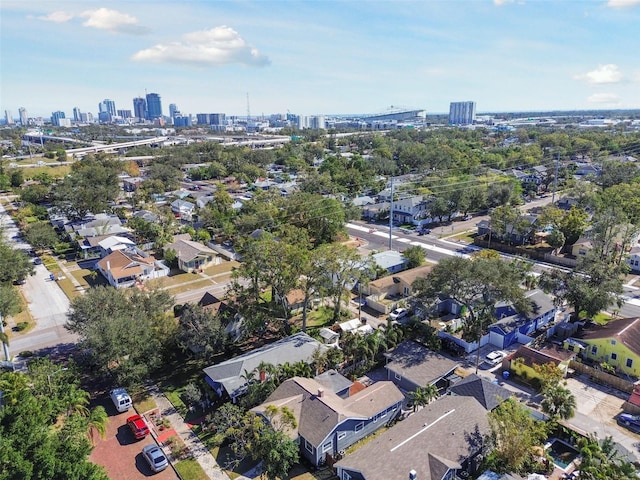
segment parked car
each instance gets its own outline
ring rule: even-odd
[[[619,416],[617,420],[619,424],[625,427],[635,431],[640,431],[640,415],[635,415],[624,413]]]
[[[423,228],[423,229],[418,230],[418,235],[422,236],[423,235],[427,235],[431,233],[431,230],[427,228]]]
[[[117,388],[110,391],[110,397],[116,408],[118,412],[124,412],[128,410],[132,407],[132,402],[131,398],[127,392],[124,388]]]
[[[409,312],[406,308],[396,308],[396,309],[392,311],[389,315],[389,319],[394,320],[398,320],[408,316]]]
[[[503,351],[495,351],[486,355],[485,358],[484,362],[488,367],[492,367],[497,365],[501,363],[503,359],[507,356],[507,353]]]
[[[132,432],[135,438],[138,440],[145,438],[150,432],[149,428],[144,418],[137,414],[128,418],[127,419],[127,424]]]
[[[160,448],[157,445],[153,444],[145,446],[142,450],[142,454],[145,459],[154,473],[157,473],[167,468],[169,464],[167,459]]]
[[[37,257],[36,256],[33,260],[33,264],[36,265],[41,265],[43,263],[41,258]]]

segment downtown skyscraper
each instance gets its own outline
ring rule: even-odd
[[[146,95],[147,111],[147,120],[154,120],[162,117],[162,111],[161,98],[159,94],[155,93],[149,93]]]
[[[476,104],[472,101],[468,101],[464,102],[454,102],[450,103],[449,124],[454,125],[471,125],[475,121],[476,111]]]
[[[145,98],[141,97],[137,97],[133,99],[133,115],[137,120],[137,121],[141,122],[147,118],[147,102]]]

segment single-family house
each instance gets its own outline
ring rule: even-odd
[[[593,244],[591,239],[587,237],[581,237],[571,246],[571,254],[576,258],[580,258],[586,256],[589,251],[593,248]]]
[[[104,257],[115,251],[120,250],[130,250],[135,247],[135,243],[129,238],[117,235],[113,235],[102,239],[98,243],[100,251],[100,256]]]
[[[385,270],[390,273],[396,273],[406,269],[407,259],[400,252],[392,250],[385,251],[373,254],[372,257],[376,265],[381,269]]]
[[[114,251],[99,261],[96,265],[97,270],[104,276],[111,286],[118,288],[126,288],[150,279],[163,277],[169,274],[170,269],[160,261],[137,249],[118,250]]]
[[[381,202],[378,203],[367,205],[362,206],[362,218],[366,220],[379,220],[389,213],[390,206],[390,202]]]
[[[203,309],[219,319],[224,326],[226,334],[235,342],[242,336],[242,326],[244,319],[227,301],[218,299],[213,293],[205,292],[197,304],[203,308]]]
[[[551,297],[538,289],[528,291],[525,295],[531,306],[531,311],[526,314],[519,314],[510,303],[500,302],[496,305],[494,314],[498,320],[489,326],[489,343],[501,349],[506,348],[516,343],[525,344],[533,340],[532,334],[554,321],[557,308]]]
[[[137,190],[144,180],[144,178],[138,176],[136,177],[128,177],[123,179],[123,190],[126,192],[134,192]]]
[[[315,466],[333,463],[340,452],[394,420],[400,412],[404,397],[401,391],[390,381],[377,382],[353,395],[343,398],[327,388],[316,379],[294,377],[283,382],[267,399],[264,403],[252,410],[261,415],[268,406],[285,407],[290,409],[297,421],[297,426],[286,433],[299,443],[301,454]]]
[[[120,234],[129,232],[129,230],[123,226],[119,217],[116,215],[101,213],[94,215],[89,215],[82,220],[74,222],[68,222],[64,224],[64,230],[68,233],[70,237],[87,237],[109,235]]]
[[[405,299],[414,295],[413,284],[416,279],[424,277],[434,268],[430,265],[424,265],[383,277],[362,286],[362,293],[367,296],[367,305],[371,308],[383,314],[389,313],[394,308],[399,300]]]
[[[631,248],[628,254],[626,261],[630,268],[632,272],[640,273],[640,245],[636,244],[635,246]]]
[[[429,217],[429,201],[422,196],[418,195],[396,200],[392,203],[392,211],[393,221],[397,224],[407,224],[420,225],[425,218]]]
[[[448,390],[448,394],[467,397],[473,397],[486,411],[492,411],[505,400],[512,396],[512,392],[505,388],[485,378],[475,374],[471,374],[453,384]]]
[[[434,385],[441,391],[447,390],[455,370],[460,366],[459,362],[443,354],[434,351],[416,342],[409,340],[401,343],[391,351],[384,354],[387,359],[385,367],[387,374],[387,379],[392,381],[402,389],[408,391],[414,391],[419,387],[425,387],[429,385]]]
[[[108,238],[117,235],[113,234],[109,235],[100,235],[80,238],[77,240],[78,244],[81,254],[82,258],[86,259],[91,258],[102,258],[105,254],[99,243]],[[123,235],[118,235],[119,237],[123,237]]]
[[[132,217],[137,218],[139,218],[146,221],[147,222],[152,223],[157,221],[158,219],[158,215],[148,210],[138,210],[132,214]]]
[[[171,202],[171,209],[175,216],[182,220],[191,221],[193,214],[195,210],[195,204],[185,200],[178,199]]]
[[[264,362],[276,366],[286,363],[293,364],[300,361],[311,362],[314,352],[319,349],[324,350],[329,348],[306,334],[301,332],[248,352],[215,365],[210,366],[204,369],[205,379],[218,395],[222,397],[229,397],[233,403],[241,395],[246,392],[247,384],[246,374],[255,373],[259,365]],[[257,372],[262,376],[262,372]]]
[[[192,241],[179,235],[174,237],[174,242],[163,247],[165,253],[169,250],[173,250],[176,254],[179,269],[186,272],[192,272],[221,262],[220,258],[214,250],[198,242]]]
[[[579,329],[577,334],[564,341],[565,348],[569,348],[570,344],[575,349],[576,342],[582,346],[580,356],[586,359],[599,363],[606,363],[614,367],[618,371],[636,377],[640,377],[640,316],[622,319],[612,320],[603,325],[599,325],[590,323]]]
[[[334,467],[340,480],[378,480],[401,479],[434,480],[453,480],[459,478],[468,478],[470,473],[475,473],[480,463],[478,457],[485,447],[484,438],[490,431],[487,410],[473,397],[453,395],[445,397],[431,403],[378,436],[337,462]]]
[[[578,353],[554,344],[549,344],[537,349],[524,345],[520,346],[517,351],[507,357],[508,369],[517,375],[528,379],[541,378],[540,374],[534,368],[535,365],[541,366],[551,363],[555,365],[565,376],[568,372],[570,362]]]

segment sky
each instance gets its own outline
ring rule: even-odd
[[[275,113],[316,114],[382,113],[392,107],[423,109],[429,114],[447,112],[453,101],[475,101],[478,113],[487,112],[640,108],[640,0],[286,0],[171,0],[2,0],[0,7],[0,108],[18,116],[18,108],[25,107],[29,115],[48,117],[60,109],[70,118],[74,107],[97,114],[99,101],[113,99],[117,109],[133,110],[132,98],[153,92],[161,95],[164,115],[168,115],[168,105],[174,103],[183,114],[212,113],[245,116],[249,108],[251,117]]]

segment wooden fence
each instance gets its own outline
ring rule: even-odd
[[[588,374],[595,382],[610,386],[620,391],[630,394],[633,392],[634,387],[634,383],[623,379],[616,376],[581,363],[571,360],[568,367],[581,374]]]

